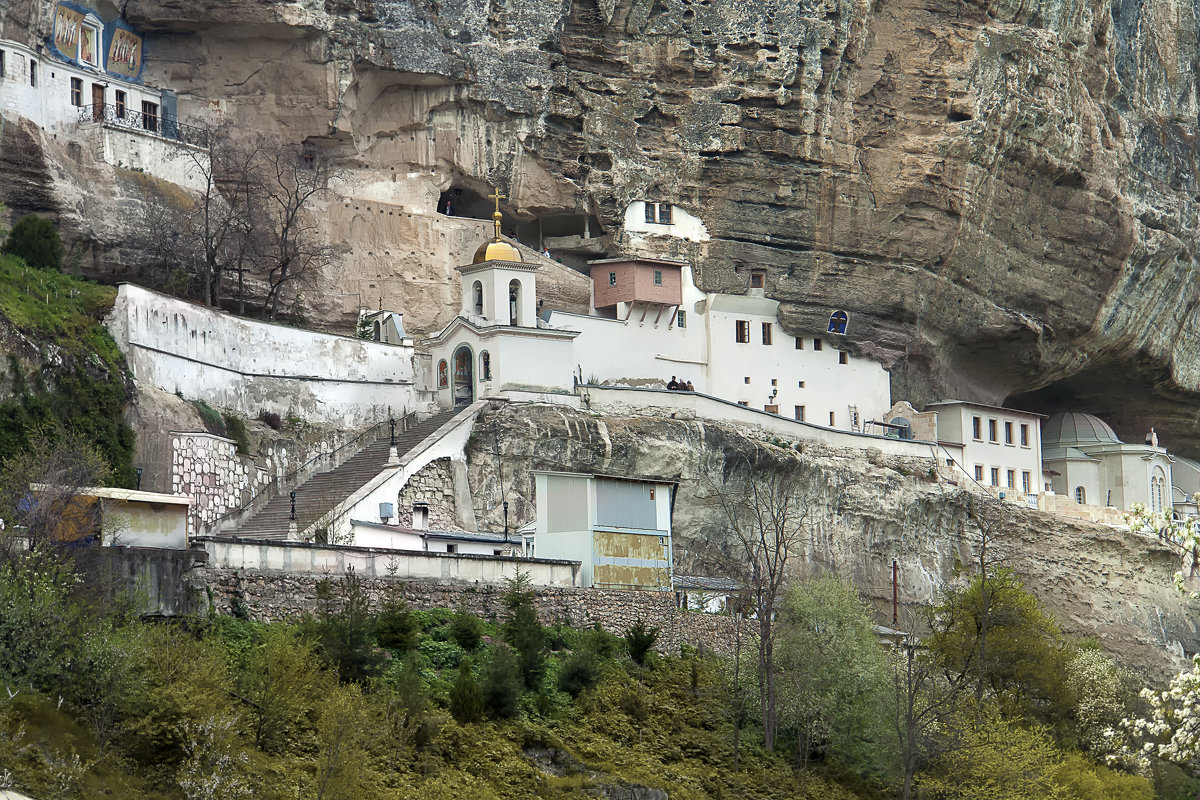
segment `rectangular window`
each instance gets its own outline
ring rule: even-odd
[[[654,270],[654,285],[659,286],[663,286],[663,275],[661,270]]]
[[[778,380],[772,377],[771,381],[771,385],[773,386],[777,386],[778,384]]]
[[[805,388],[805,381],[799,381],[798,384],[798,388],[802,389]]]
[[[5,51],[0,50],[0,78],[6,77],[6,60]]]
[[[83,83],[82,79],[76,78],[71,78],[70,83],[70,101],[72,106],[79,107],[82,105],[82,91]]]
[[[1010,445],[1014,443],[1013,434],[1013,423],[1009,421],[1004,421],[1004,429],[1005,443]]]
[[[748,407],[749,404],[748,401],[740,401],[739,400],[738,405],[745,407]]]
[[[984,469],[982,465],[976,464],[974,467],[974,476],[976,481],[982,481],[984,476],[983,471]]]
[[[997,421],[994,419],[988,419],[988,425],[989,441],[994,443],[998,441],[997,434]]]
[[[1029,424],[1020,424],[1020,445],[1023,447],[1029,447]]]
[[[126,92],[118,90],[115,93],[115,108],[116,118],[124,120],[126,117],[127,99]]]
[[[992,486],[999,486],[999,468],[993,466],[990,470],[990,477]]]
[[[749,321],[745,320],[736,320],[736,342],[741,343],[749,343],[750,339],[749,330]]]
[[[973,439],[978,440],[982,440],[982,418],[977,416],[972,418],[972,425]]]
[[[648,223],[656,223],[655,210],[655,204],[651,202],[647,202],[643,205],[645,206],[644,221]]]
[[[829,427],[835,427],[835,412],[831,411],[829,413]]]
[[[617,286],[617,274],[614,272],[609,272],[609,286]]]
[[[1006,471],[1007,487],[1010,488],[1015,488],[1015,471],[1010,469]]]
[[[667,225],[672,224],[672,208],[671,204],[661,203],[658,206],[658,223]]]
[[[31,60],[30,61],[29,65],[30,87],[37,87],[37,63]],[[82,81],[80,81],[80,82],[82,86]]]
[[[771,323],[762,323],[762,345],[772,345],[772,327]]]
[[[744,383],[746,384],[750,384],[751,380],[749,376],[745,376],[744,379]]]
[[[848,364],[848,354],[844,351],[839,351],[839,364],[845,365]]]
[[[814,338],[813,343],[813,349],[816,351],[821,351],[823,346],[822,340]]]
[[[804,341],[802,337],[795,337],[795,350],[803,350],[803,341]]]
[[[750,288],[760,289],[765,287],[765,273],[762,271],[751,271]]]
[[[676,315],[677,323],[677,328],[686,328],[686,312],[682,310],[678,310]]]
[[[446,544],[446,553],[451,554],[456,553],[457,549],[457,545],[453,544]]]
[[[805,419],[805,407],[802,405],[798,405],[794,407],[795,409],[795,419],[803,422]]]
[[[1031,474],[1027,471],[1022,471],[1022,489],[1024,493],[1029,494],[1031,490]]]
[[[143,129],[153,132],[158,132],[158,104],[147,101],[142,101],[142,112],[143,116],[142,125]]]
[[[768,404],[764,406],[764,411],[774,414],[778,414],[778,405]]]

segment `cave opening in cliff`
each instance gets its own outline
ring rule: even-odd
[[[453,216],[491,220],[495,206],[493,200],[466,186],[456,185],[441,193],[437,208],[438,213]],[[505,203],[501,202],[501,211],[505,214],[504,231],[505,235],[511,235],[513,224],[512,217]]]
[[[1109,360],[1032,391],[1010,395],[1003,405],[1050,416],[1067,411],[1084,412],[1098,417],[1112,427],[1123,442],[1142,443],[1152,428],[1171,453],[1200,458],[1200,419],[1197,410],[1200,405],[1200,397],[1179,387],[1172,379],[1168,370],[1157,364],[1144,361]]]

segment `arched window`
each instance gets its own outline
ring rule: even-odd
[[[520,319],[521,289],[520,281],[513,279],[509,285],[509,324],[515,326],[523,324],[523,320]]]
[[[488,351],[482,351],[480,355],[480,370],[481,380],[490,381],[492,377],[491,372],[490,355]]]
[[[848,316],[845,311],[837,310],[831,316],[829,322],[828,332],[843,335],[846,333],[848,322]]]
[[[479,281],[475,281],[472,288],[473,298],[473,308],[476,315],[483,316],[483,284]]]
[[[373,324],[373,329],[374,341],[378,342],[381,341],[381,327],[380,323],[377,319]]]
[[[1160,513],[1165,510],[1165,474],[1161,467],[1156,466],[1153,471],[1151,482],[1151,509],[1153,512]]]
[[[1078,486],[1075,490],[1075,501],[1079,504],[1086,504],[1086,496],[1084,487]]]
[[[448,365],[446,359],[439,360],[438,369],[438,389],[444,389],[449,387],[449,380]]]

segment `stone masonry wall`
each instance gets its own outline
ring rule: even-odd
[[[684,644],[731,654],[735,646],[735,621],[733,617],[678,609],[674,593],[638,591],[537,587],[535,601],[542,624],[564,623],[579,628],[599,624],[604,630],[620,636],[640,618],[661,630],[657,647],[667,653]],[[191,579],[209,590],[215,613],[244,614],[256,621],[295,620],[317,610],[316,589],[321,577],[265,571],[208,569],[192,571]],[[503,619],[502,597],[506,587],[497,585],[441,583],[384,578],[364,580],[375,605],[387,599],[402,599],[415,609],[449,608],[466,611],[486,619]]]
[[[201,525],[210,523],[230,510],[241,505],[244,493],[253,491],[254,487],[269,480],[265,471],[243,463],[237,456],[236,445],[232,440],[206,433],[192,432],[172,433],[172,493],[191,496],[194,501],[189,519],[189,530],[195,532]]]
[[[398,494],[396,513],[400,527],[412,527],[413,506],[418,503],[426,503],[429,509],[429,528],[433,530],[452,531],[463,530],[457,519],[451,459],[441,458],[432,462],[413,475]]]

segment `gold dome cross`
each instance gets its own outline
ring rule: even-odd
[[[500,210],[500,200],[508,198],[497,190],[492,194],[488,195],[488,199],[494,199],[495,203],[495,209],[492,216],[494,221],[495,231],[495,240],[499,242],[502,238],[501,233],[501,224],[502,214]]]

